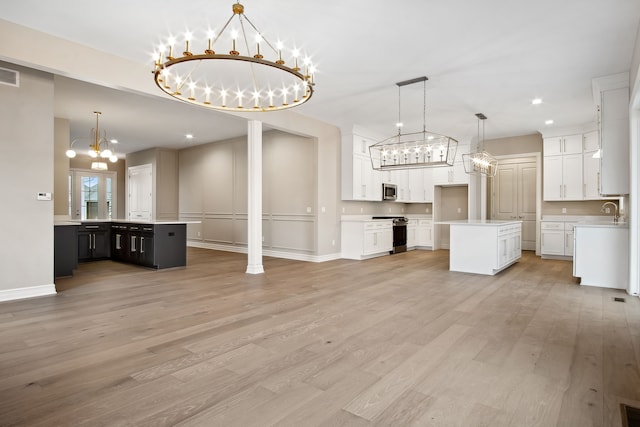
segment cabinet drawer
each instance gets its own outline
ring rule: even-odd
[[[563,231],[565,227],[565,223],[563,222],[543,222],[545,221],[541,222],[541,229],[544,230],[558,230]]]
[[[101,231],[105,231],[109,230],[109,223],[82,223],[79,228],[78,230],[79,232],[86,231],[90,232]]]
[[[376,221],[374,222],[369,222],[365,223],[365,230],[374,230],[387,229],[391,229],[392,225],[391,221]]]

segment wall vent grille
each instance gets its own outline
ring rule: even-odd
[[[0,84],[11,85],[9,86],[19,87],[19,72],[14,70],[4,68],[0,68]]]

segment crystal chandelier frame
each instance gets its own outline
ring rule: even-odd
[[[157,86],[167,94],[184,102],[217,110],[240,112],[258,112],[282,110],[302,105],[313,96],[315,83],[314,79],[315,67],[308,56],[302,57],[299,48],[284,52],[283,45],[279,40],[275,45],[268,41],[244,13],[244,5],[235,2],[232,8],[233,13],[218,34],[208,29],[206,42],[201,43],[205,49],[200,53],[192,52],[192,32],[187,32],[184,36],[185,48],[181,55],[176,55],[174,46],[176,39],[170,36],[167,45],[160,45],[154,55],[154,79]],[[218,41],[228,43],[228,53],[216,53]],[[292,62],[292,66],[288,66],[283,58],[283,52],[291,55],[287,60]],[[233,21],[239,30],[234,29],[226,32]],[[253,34],[254,42],[249,42],[248,31]],[[273,59],[264,58],[268,53]],[[229,32],[230,38],[222,37]]]
[[[468,174],[480,173],[492,179],[496,175],[498,163],[497,159],[489,153],[484,150],[484,136],[485,120],[488,118],[482,113],[475,114],[478,119],[478,143],[476,152],[465,154],[462,155],[465,171]],[[482,138],[480,134],[480,122],[482,122]]]
[[[426,130],[426,82],[428,78],[424,76],[396,83],[398,87],[398,134],[372,145],[369,149],[373,170],[413,169],[420,168],[453,166],[459,141],[451,137],[432,132]],[[423,82],[423,128],[422,132],[402,133],[401,110],[400,96],[402,86]]]

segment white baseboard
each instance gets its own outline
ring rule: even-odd
[[[4,290],[0,290],[0,301],[9,301],[21,299],[37,297],[44,296],[55,295],[56,293],[55,284],[50,284],[48,285],[44,285],[21,288],[12,289]]]
[[[341,255],[338,253],[323,255],[317,255],[296,253],[283,251],[279,251],[267,249],[263,249],[263,255],[272,257],[289,259],[301,261],[314,262],[323,262],[340,259]],[[247,254],[248,251],[246,247],[196,241],[187,241],[187,246],[208,249]]]

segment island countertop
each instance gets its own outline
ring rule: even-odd
[[[470,219],[466,219],[464,220],[454,220],[436,221],[435,224],[442,225],[455,225],[486,226],[498,226],[510,224],[519,224],[523,221],[515,220],[492,220]]]

